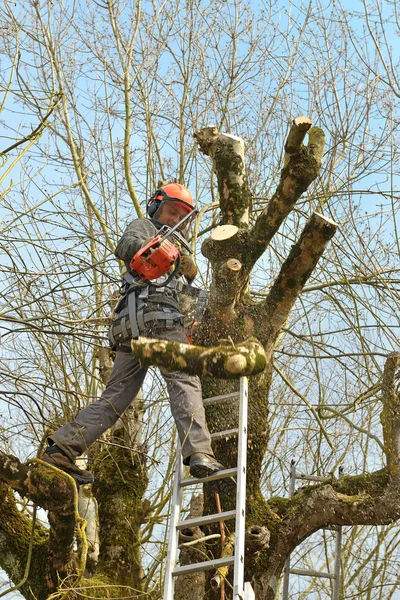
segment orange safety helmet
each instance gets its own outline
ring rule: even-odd
[[[147,212],[149,217],[153,217],[162,203],[167,201],[176,202],[185,207],[188,212],[194,211],[194,204],[192,196],[188,188],[178,183],[169,183],[157,190],[149,200],[147,206]]]

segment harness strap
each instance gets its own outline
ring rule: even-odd
[[[181,313],[166,311],[153,311],[143,315],[144,323],[155,320],[166,320],[171,322],[182,317]]]
[[[128,296],[128,312],[131,330],[131,338],[135,338],[139,337],[139,331],[137,319],[136,301],[136,297],[135,293],[130,293]]]
[[[137,322],[139,329],[139,330],[143,330],[145,326],[144,316],[143,311],[143,307],[140,307],[137,312],[136,315]]]

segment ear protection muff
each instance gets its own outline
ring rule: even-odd
[[[150,218],[154,218],[153,217],[159,208],[163,198],[161,189],[159,189],[152,195],[148,202],[147,207],[147,213]]]

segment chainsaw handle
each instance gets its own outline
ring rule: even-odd
[[[174,265],[174,269],[170,274],[167,279],[159,284],[157,284],[153,281],[149,282],[153,286],[157,288],[163,287],[167,285],[174,277],[178,275],[181,260],[181,256],[180,253]]]

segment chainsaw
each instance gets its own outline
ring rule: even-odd
[[[181,252],[179,248],[185,248],[190,254],[194,253],[182,234],[178,231],[187,220],[198,212],[196,211],[191,211],[178,223],[172,228],[165,225],[159,230],[158,234],[134,255],[130,262],[131,269],[136,272],[140,279],[144,281],[151,281],[171,271],[168,279],[159,285],[164,287],[179,271]]]

